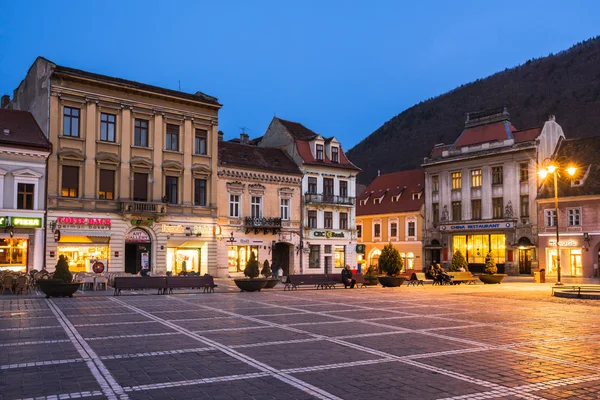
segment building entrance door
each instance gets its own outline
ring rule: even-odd
[[[571,276],[582,276],[582,257],[581,250],[571,250],[570,259],[570,266]]]
[[[522,274],[530,275],[531,273],[532,250],[530,249],[523,249],[519,250],[519,273]]]
[[[275,246],[273,253],[273,262],[283,269],[283,276],[288,276],[290,273],[290,245],[282,242],[278,242]]]
[[[142,229],[136,228],[126,234],[125,243],[125,272],[129,273],[136,274],[143,268],[146,267],[151,271],[151,239],[148,233]]]

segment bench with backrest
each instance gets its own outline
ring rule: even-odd
[[[448,273],[452,278],[452,283],[455,284],[459,284],[463,283],[470,284],[475,284],[478,280],[478,278],[474,277],[473,276],[471,272],[467,271],[463,272],[452,272]]]
[[[425,273],[413,273],[410,278],[407,282],[407,286],[415,286],[422,285],[424,286],[425,281],[434,282],[434,280],[430,278],[429,279]]]
[[[355,288],[360,286],[365,287],[367,286],[366,281],[363,275],[358,273],[352,275],[352,279],[354,279],[356,283]],[[349,285],[347,285],[343,282],[341,274],[329,274],[328,277],[334,282],[343,284],[346,289]]]
[[[144,277],[136,276],[128,277],[116,276],[113,281],[114,291],[114,295],[120,295],[122,290],[151,289],[157,289],[159,294],[163,294],[167,289],[167,277]]]
[[[183,289],[186,288],[202,288],[204,292],[214,292],[214,288],[217,287],[212,276],[208,275],[204,276],[171,276],[166,278],[168,291],[171,294],[175,288]]]
[[[315,286],[317,289],[322,288],[331,288],[335,287],[336,282],[326,275],[324,274],[306,274],[304,275],[289,275],[284,287],[284,290],[290,290],[297,289],[298,286]]]

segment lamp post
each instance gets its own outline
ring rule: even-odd
[[[559,168],[554,161],[550,159],[545,159],[542,165],[546,164],[546,166],[541,168],[538,172],[539,176],[544,180],[549,174],[553,174],[554,192],[554,197],[556,217],[555,221],[556,235],[556,247],[557,255],[556,259],[557,267],[557,281],[556,285],[564,285],[561,281],[561,262],[559,240],[559,223],[558,225],[559,215],[558,190],[557,183]],[[577,167],[569,166],[565,170],[571,177],[577,172]]]

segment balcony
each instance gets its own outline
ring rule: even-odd
[[[167,204],[163,203],[154,202],[134,201],[121,201],[120,206],[121,213],[133,214],[144,215],[162,215],[166,214]]]
[[[281,229],[282,225],[282,218],[252,217],[247,217],[244,219],[245,233],[247,234],[254,229],[254,233],[257,234],[262,230],[265,235],[271,232],[276,235]]]
[[[340,196],[336,195],[323,194],[309,193],[305,193],[305,204],[325,204],[338,205],[353,206],[355,203],[355,198],[353,197]]]

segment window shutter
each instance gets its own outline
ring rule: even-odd
[[[63,166],[63,170],[62,185],[63,188],[68,188],[72,189],[74,188],[78,188],[78,176],[79,168],[72,166]]]
[[[166,130],[168,134],[179,134],[179,125],[167,124],[167,130]]]
[[[99,186],[99,191],[104,192],[114,192],[114,179],[115,171],[111,170],[100,169],[102,170],[100,170],[99,179],[100,179]]]
[[[134,200],[143,201],[147,201],[148,191],[148,175],[141,173],[134,173]]]

